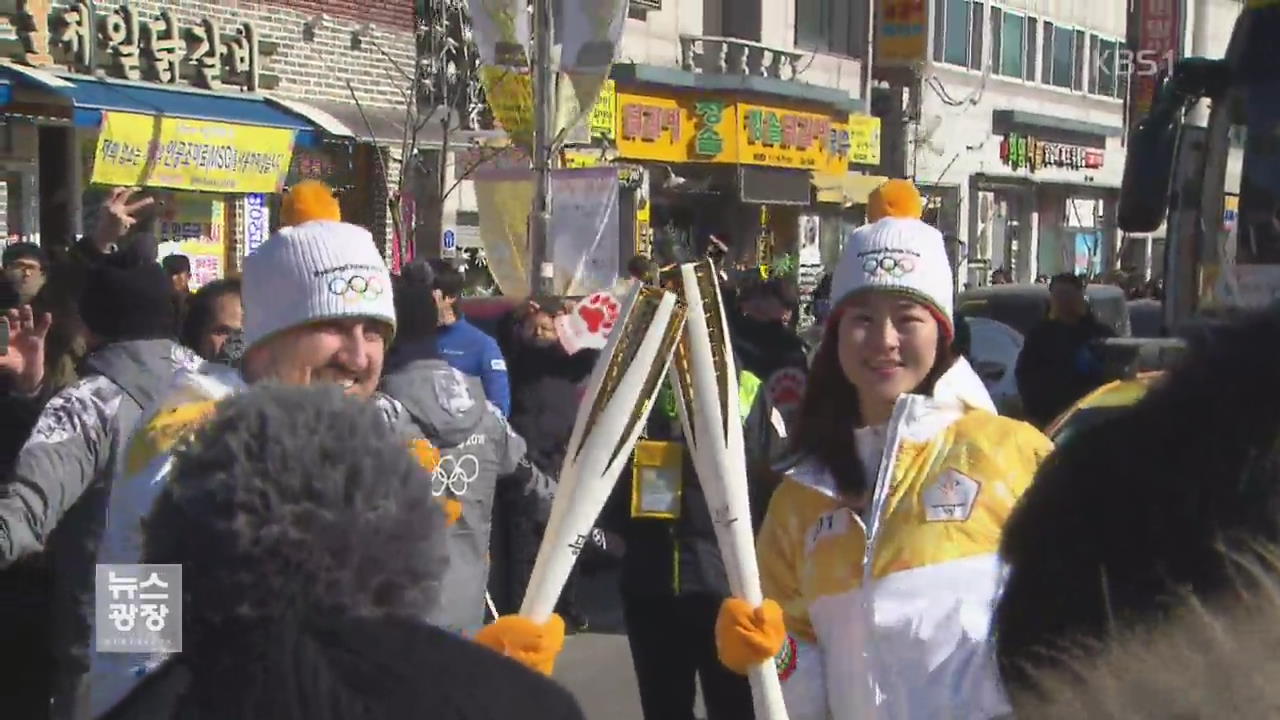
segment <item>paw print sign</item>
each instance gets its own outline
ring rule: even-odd
[[[797,368],[785,368],[776,372],[768,381],[767,390],[771,404],[778,408],[782,413],[789,413],[797,410],[803,401],[806,384],[806,377],[803,371]]]
[[[573,354],[583,349],[600,349],[605,347],[609,334],[617,323],[621,314],[622,304],[611,292],[600,291],[590,295],[577,304],[573,312],[557,317],[555,323],[560,340],[567,352]]]

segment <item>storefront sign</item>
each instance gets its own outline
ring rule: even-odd
[[[1005,137],[1000,146],[1000,159],[1007,166],[1014,170],[1029,169],[1034,172],[1044,168],[1088,169],[1097,169],[1103,167],[1104,153],[1100,150],[1062,143],[1042,141],[1036,138],[1017,134],[1010,134]]]
[[[852,115],[849,119],[849,162],[864,165],[879,165],[881,161],[881,119],[873,116],[859,115]]]
[[[619,155],[623,158],[672,162],[737,162],[736,110],[733,103],[714,97],[679,99],[620,92],[618,96],[618,122],[617,143]]]
[[[616,81],[608,80],[604,83],[599,97],[592,109],[589,120],[590,133],[593,139],[601,139],[614,140],[616,135],[618,102],[617,96]]]
[[[123,79],[175,84],[185,80],[205,89],[217,89],[226,83],[253,92],[278,86],[278,77],[263,73],[264,60],[277,52],[277,43],[261,41],[254,22],[246,22],[224,27],[219,19],[204,16],[194,23],[180,24],[171,10],[165,10],[153,17],[144,17],[132,5],[122,5],[104,12],[95,12],[95,3],[83,1],[55,9],[51,0],[28,0],[18,3],[19,11],[6,14],[10,25],[15,28],[22,47],[10,55],[13,61],[34,67],[60,66],[88,75],[100,71]]]
[[[267,239],[270,234],[270,210],[267,204],[267,195],[260,193],[251,193],[244,197],[240,213],[243,225],[243,235],[245,247],[244,254],[249,255],[256,251]]]
[[[811,170],[827,172],[842,170],[847,166],[850,143],[848,124],[833,121],[829,116],[740,103],[738,107],[742,118],[742,127],[739,137],[741,163]]]
[[[909,66],[926,61],[928,16],[929,3],[924,0],[880,0],[875,42],[875,64],[880,67]]]
[[[291,161],[294,132],[288,129],[255,127],[169,117],[159,118],[128,113],[104,112],[95,157],[91,182],[96,184],[157,187],[223,193],[276,193],[283,184]]]
[[[1181,56],[1182,46],[1182,0],[1138,0],[1136,10],[1138,27],[1137,32],[1137,45],[1133,49],[1138,56],[1159,58],[1159,70],[1168,70],[1169,58]],[[1134,65],[1134,78],[1130,82],[1134,112],[1132,116],[1135,123],[1146,116],[1153,102],[1157,88],[1158,74],[1145,69],[1144,65]]]

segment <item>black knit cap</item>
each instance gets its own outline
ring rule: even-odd
[[[168,274],[156,260],[156,244],[150,237],[139,237],[126,248],[107,256],[90,270],[80,302],[80,314],[87,328],[97,336],[109,341],[168,338],[174,335],[176,314],[172,285]]]
[[[47,270],[49,266],[49,257],[46,251],[38,245],[31,243],[21,242],[9,245],[4,249],[2,258],[0,262],[4,267],[8,267],[11,263],[21,259],[30,259],[39,263],[42,269]]]

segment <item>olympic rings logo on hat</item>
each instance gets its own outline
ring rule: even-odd
[[[330,293],[343,297],[346,302],[373,301],[380,297],[384,291],[383,281],[377,277],[369,277],[361,275],[353,275],[346,277],[334,277],[328,283],[328,289]]]
[[[916,268],[916,263],[913,258],[902,256],[884,255],[879,257],[870,257],[864,260],[862,268],[865,273],[874,277],[887,275],[897,279],[913,272]]]

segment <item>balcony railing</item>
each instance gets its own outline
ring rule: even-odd
[[[799,62],[804,57],[804,53],[770,47],[756,42],[734,38],[712,36],[680,35],[681,63],[684,70],[696,73],[746,75],[791,80],[795,79],[799,71]]]

